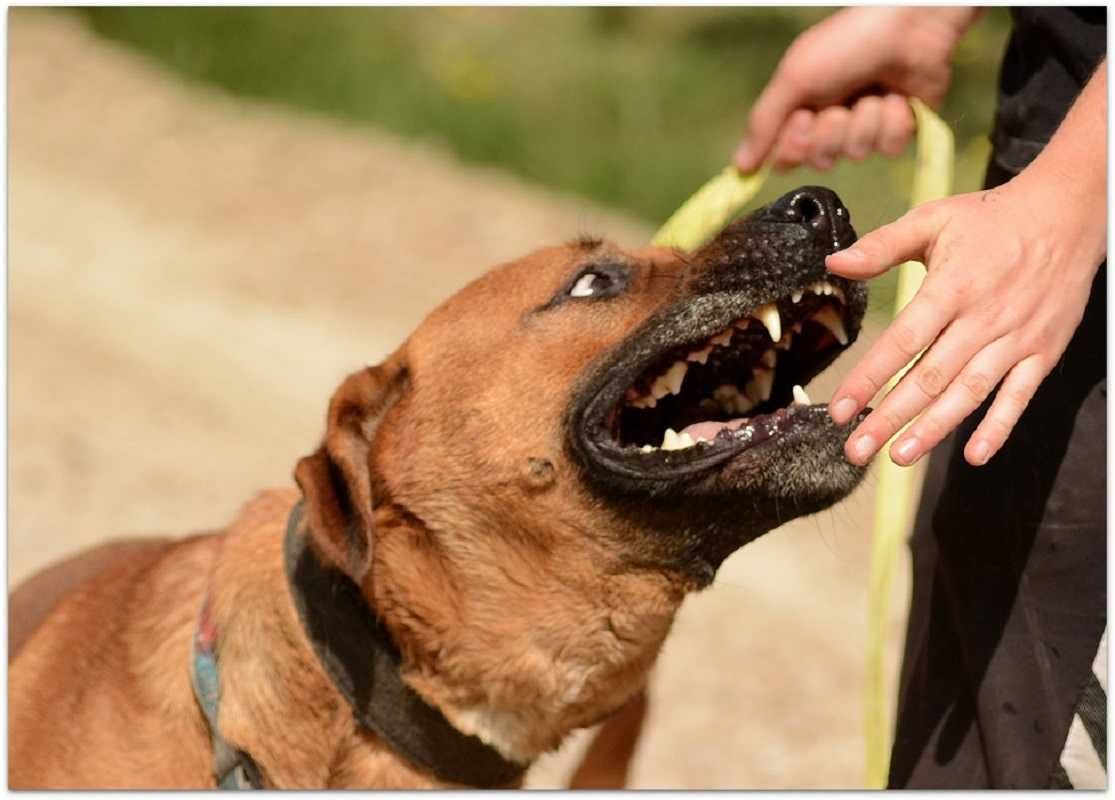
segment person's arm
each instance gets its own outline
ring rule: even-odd
[[[865,7],[840,10],[802,33],[790,46],[750,113],[747,133],[732,160],[744,172],[752,172],[769,158],[776,169],[788,169],[807,163],[818,169],[830,169],[841,156],[861,160],[874,151],[893,156],[901,153],[914,133],[914,122],[907,98],[916,96],[935,108],[943,100],[951,78],[951,57],[957,42],[981,12],[972,8]]]
[[[936,445],[1003,383],[986,416],[966,444],[964,454],[970,465],[983,465],[1002,447],[1036,390],[1060,358],[1081,319],[1097,269],[1105,257],[1107,212],[1106,59],[1095,73],[1042,153],[1013,180],[995,189],[950,198],[915,208],[898,220],[868,234],[850,248],[827,257],[828,270],[850,278],[871,278],[908,259],[921,260],[929,270],[920,290],[835,391],[829,410],[834,420],[844,425],[916,354],[928,347],[917,363],[849,438],[845,453],[853,463],[865,464],[890,437],[914,417],[919,417],[891,448],[890,455],[897,464],[910,465]]]

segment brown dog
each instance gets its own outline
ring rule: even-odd
[[[345,379],[330,403],[324,443],[294,470],[299,489],[268,491],[250,502],[227,530],[175,542],[133,543],[32,579],[12,597],[9,687],[9,780],[12,787],[162,788],[243,785],[286,788],[515,786],[531,761],[578,728],[600,722],[638,696],[683,596],[710,583],[721,561],[738,548],[791,518],[820,510],[846,495],[863,475],[841,457],[845,433],[795,391],[831,362],[858,332],[867,297],[864,286],[825,275],[823,257],[855,239],[844,208],[827,189],[803,188],[733,225],[693,257],[660,248],[631,253],[592,239],[547,249],[493,270],[446,301],[386,362]],[[622,723],[637,730],[642,709],[635,700]]]

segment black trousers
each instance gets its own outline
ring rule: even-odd
[[[894,788],[1041,788],[1070,786],[1059,761],[1075,714],[1092,703],[1086,730],[1105,765],[1106,697],[1091,669],[1106,623],[1106,263],[1096,276],[1084,318],[1058,365],[1044,381],[1003,449],[984,467],[972,468],[963,460],[963,446],[990,405],[990,400],[937,449],[931,458],[912,537],[913,585],[889,782]],[[1012,174],[992,163],[985,185],[1004,183]],[[1096,691],[1101,692],[1102,709],[1095,712]]]

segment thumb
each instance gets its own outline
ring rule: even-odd
[[[776,75],[757,100],[749,116],[747,131],[733,157],[733,162],[743,173],[750,173],[758,169],[771,151],[780,131],[788,116],[799,104],[797,93],[791,89],[787,82]]]
[[[858,279],[874,277],[905,261],[914,260],[925,262],[925,257],[944,222],[944,216],[934,204],[928,204],[911,210],[897,220],[868,233],[848,248],[829,255],[824,263],[830,272],[849,278]]]

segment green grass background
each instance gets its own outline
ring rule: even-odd
[[[75,9],[100,34],[147,53],[187,79],[215,86],[235,95],[277,103],[441,144],[465,160],[503,168],[530,180],[631,212],[656,226],[727,161],[744,127],[747,112],[793,37],[832,10],[819,8],[312,8],[120,7]],[[941,112],[957,134],[957,192],[978,188],[988,150],[987,138],[995,101],[997,70],[1010,24],[1005,9],[991,9],[967,35],[956,54],[953,88]],[[911,155],[895,160],[876,158],[823,173],[800,170],[772,178],[757,203],[804,183],[820,183],[835,189],[845,200],[861,233],[904,212],[912,169]],[[875,301],[889,303],[889,292],[875,292]]]

